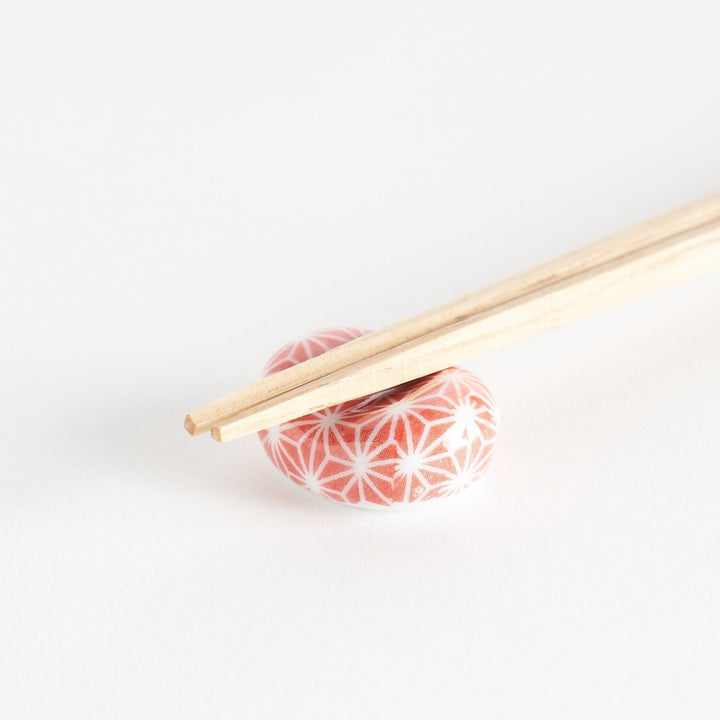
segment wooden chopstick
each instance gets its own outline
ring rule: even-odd
[[[360,361],[301,386],[244,411],[212,427],[212,435],[216,440],[225,441],[278,424],[344,401],[369,394],[415,379],[533,335],[559,326],[696,276],[720,268],[720,217],[611,259],[593,263],[572,275],[545,286],[522,293],[502,304]]]
[[[219,439],[228,439],[239,431],[230,429],[234,419],[242,420],[248,411],[305,385],[415,340],[441,329],[460,322],[573,276],[587,269],[649,246],[656,242],[692,229],[720,217],[720,192],[594,243],[506,280],[404,321],[361,337],[312,359],[252,384],[186,415],[185,428],[193,435],[204,433],[214,426],[219,427],[215,435]]]

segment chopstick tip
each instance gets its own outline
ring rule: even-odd
[[[184,421],[184,427],[191,436],[195,436],[198,432],[198,427],[196,423],[192,420],[191,415],[187,415]]]

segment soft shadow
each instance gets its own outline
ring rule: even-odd
[[[184,414],[177,401],[183,394],[179,391],[153,394],[146,392],[113,404],[101,403],[87,412],[88,423],[83,434],[83,455],[107,471],[120,471],[127,482],[144,483],[151,481],[160,486],[181,486],[186,489],[219,495],[233,502],[248,503],[299,508],[312,506],[323,501],[291,483],[271,464],[264,454],[256,437],[248,437],[222,445],[205,436],[192,438],[183,428]]]
[[[350,524],[393,525],[398,514],[404,516],[403,525],[414,525],[415,519],[443,523],[457,514],[460,508],[485,504],[479,488],[468,489],[459,496],[422,504],[418,507],[380,511],[349,507],[306,491],[285,477],[267,458],[256,435],[221,444],[207,436],[191,437],[182,426],[185,414],[184,389],[167,380],[160,384],[155,376],[143,378],[135,377],[130,392],[127,387],[112,390],[107,386],[99,388],[85,407],[74,409],[85,420],[83,434],[70,437],[65,449],[77,460],[96,469],[105,482],[131,484],[146,487],[149,483],[167,493],[178,488],[205,496],[219,497],[228,502],[244,506],[250,504],[282,510],[302,511],[328,518],[337,515]]]

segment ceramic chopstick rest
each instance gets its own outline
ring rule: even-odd
[[[468,487],[482,475],[490,463],[499,427],[498,416],[490,390],[474,374],[459,368],[449,368],[432,375],[365,397],[343,403],[260,432],[262,444],[271,461],[290,479],[310,491],[339,502],[370,508],[406,507],[421,502],[454,494]],[[265,367],[264,375],[271,375],[358,337],[368,331],[349,328],[322,331],[286,345],[274,354]]]

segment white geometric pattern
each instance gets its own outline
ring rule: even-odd
[[[376,508],[407,505],[457,493],[479,478],[489,465],[499,429],[499,422],[493,399],[487,387],[473,373],[457,368],[450,368],[429,376],[360,399],[349,401],[260,432],[263,447],[274,464],[293,481],[311,491],[334,500],[359,506]],[[368,332],[360,329],[345,328],[322,331],[286,345],[273,355],[263,372],[267,376],[322,353]]]

